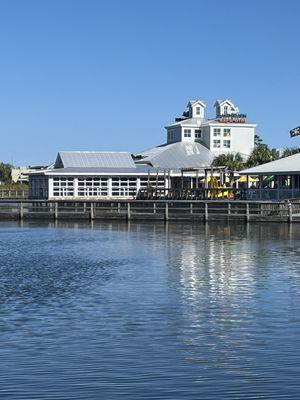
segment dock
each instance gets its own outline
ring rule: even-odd
[[[23,200],[0,200],[0,220],[45,220],[49,221],[58,220],[122,220],[126,221],[137,220],[150,220],[175,221],[179,220],[190,221],[233,221],[256,222],[300,222],[300,201],[273,202],[259,201],[254,201],[198,200],[131,200],[77,201]]]

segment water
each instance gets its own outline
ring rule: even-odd
[[[271,224],[261,225],[205,225],[147,223],[127,225],[118,222],[89,225],[81,224],[35,225],[0,223],[0,399],[105,399],[171,399],[300,399],[300,225]]]

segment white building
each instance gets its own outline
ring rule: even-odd
[[[29,197],[39,199],[45,198],[54,200],[63,199],[88,199],[134,198],[140,189],[145,189],[150,186],[160,188],[168,187],[168,180],[165,173],[149,166],[135,164],[130,153],[124,152],[100,152],[78,151],[64,151],[58,153],[54,167],[48,170],[31,174],[29,182]]]
[[[246,159],[250,154],[254,147],[255,124],[247,122],[246,114],[240,114],[238,108],[229,99],[215,102],[216,114],[214,118],[210,119],[205,118],[205,110],[206,106],[204,102],[200,100],[191,100],[188,104],[188,111],[183,113],[182,117],[176,118],[175,123],[167,126],[167,143],[184,142],[190,143],[197,142],[205,146],[212,152],[214,156],[225,153],[240,153]]]
[[[119,152],[59,152],[53,168],[30,174],[29,187],[29,198],[70,199],[93,199],[134,198],[141,189],[146,189],[150,186],[160,189],[184,187],[182,173],[184,169],[188,187],[198,187],[198,178],[204,175],[204,169],[210,167],[215,156],[222,153],[233,152],[240,152],[245,158],[250,154],[254,146],[254,131],[256,125],[246,122],[246,115],[240,114],[238,108],[229,100],[215,102],[216,116],[212,119],[205,118],[205,103],[200,100],[191,100],[188,104],[188,111],[183,113],[182,117],[176,118],[176,122],[166,127],[167,131],[167,143],[141,152],[135,155]]]
[[[11,178],[14,183],[28,183],[30,174],[35,172],[39,172],[48,168],[50,167],[46,166],[26,166],[28,167],[23,166],[25,167],[20,167],[12,168],[11,173]]]

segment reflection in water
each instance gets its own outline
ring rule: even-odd
[[[0,249],[1,253],[0,274],[0,379],[1,395],[6,399],[169,399],[298,398],[299,389],[300,325],[300,268],[300,226],[281,224],[208,224],[95,222],[90,223],[23,223],[22,227],[15,223],[0,223]]]

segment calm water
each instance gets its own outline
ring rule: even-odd
[[[83,224],[35,225],[0,223],[0,399],[131,399],[300,399],[300,225],[232,225],[144,224],[95,224],[91,226]]]

